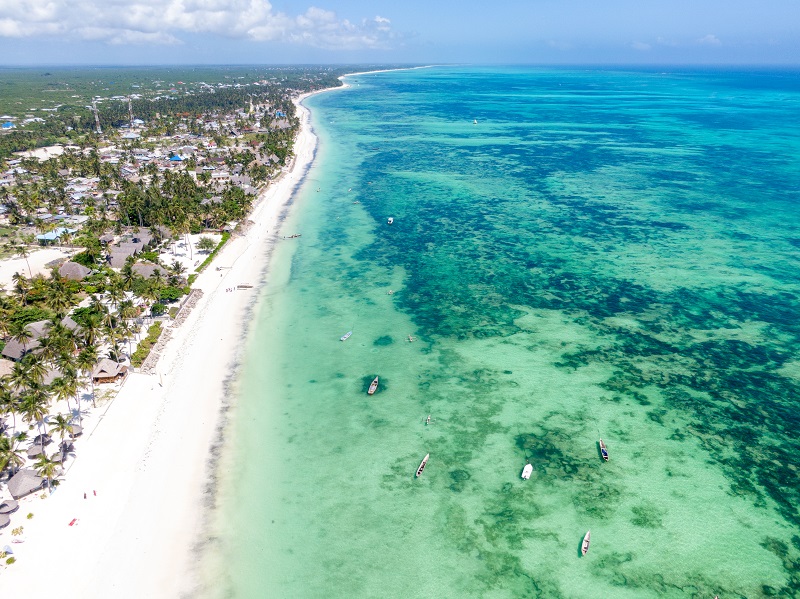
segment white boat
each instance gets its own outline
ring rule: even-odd
[[[345,341],[352,335],[353,331],[349,331],[343,335],[340,339],[340,341]]]
[[[379,378],[377,375],[374,380],[371,383],[368,390],[368,395],[373,395],[376,391],[378,387],[379,382]]]
[[[590,531],[587,531],[586,535],[584,537],[582,544],[581,551],[582,555],[586,555],[588,551],[590,543]]]
[[[601,453],[603,460],[607,461],[609,460],[609,456],[607,448],[605,444],[601,438],[599,441],[599,445]]]
[[[521,477],[522,479],[527,480],[529,479],[532,473],[533,468],[532,464],[528,463],[527,463],[524,468],[522,472]]]
[[[389,217],[387,223],[388,224],[390,225],[393,224],[394,221],[393,217]]]
[[[415,477],[419,477],[422,473],[428,461],[430,454],[426,454],[426,455],[421,462],[416,472]]]
[[[426,419],[426,425],[429,425],[431,421],[431,415],[429,414]]]
[[[478,123],[477,119],[474,119],[473,124],[475,125],[479,124]]]

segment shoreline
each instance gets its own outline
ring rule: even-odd
[[[78,447],[78,456],[69,467],[69,475],[44,503],[36,493],[20,504],[20,513],[34,512],[33,518],[24,522],[24,542],[12,545],[17,562],[0,571],[0,591],[28,595],[45,562],[52,579],[73,582],[60,585],[59,593],[65,597],[179,597],[198,583],[193,576],[196,555],[213,501],[216,459],[222,444],[231,387],[237,377],[242,355],[252,332],[250,326],[269,269],[272,250],[279,237],[277,231],[286,216],[316,154],[317,138],[311,126],[310,112],[302,103],[307,97],[339,87],[304,93],[294,100],[302,124],[295,141],[292,168],[263,191],[248,219],[254,222],[246,233],[230,240],[211,264],[231,267],[219,272],[209,266],[197,279],[193,287],[204,293],[184,323],[174,328],[153,374],[133,373],[97,420],[103,420]],[[256,284],[252,290],[225,291],[241,283]],[[7,532],[0,537],[0,545],[12,544]]]

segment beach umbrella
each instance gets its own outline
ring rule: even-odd
[[[27,451],[27,457],[32,459],[44,453],[43,450],[43,446],[38,444],[30,446]]]
[[[10,499],[8,500],[3,500],[0,504],[0,514],[8,514],[14,512],[18,507],[18,502],[14,500]]]

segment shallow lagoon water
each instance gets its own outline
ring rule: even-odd
[[[800,222],[796,192],[800,187],[800,86],[796,72],[479,69],[436,68],[349,77],[352,87],[308,99],[321,145],[317,158],[280,234],[303,233],[278,245],[249,346],[226,434],[211,541],[203,557],[207,597],[741,597],[796,596],[800,591],[800,433]],[[587,529],[593,530],[590,552],[581,559],[580,543]],[[382,378],[379,393],[367,397],[366,388],[376,374]],[[597,438],[605,439],[612,459],[600,460]],[[518,477],[528,458],[535,466],[529,482]],[[419,480],[413,474],[426,452],[431,460]]]

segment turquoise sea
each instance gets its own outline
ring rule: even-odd
[[[210,536],[202,554],[203,596],[211,598],[709,598],[799,597],[800,585],[800,72],[796,71],[468,68],[445,67],[353,76],[347,88],[307,99],[320,142],[316,159],[278,236],[300,233],[300,238],[279,241],[254,322],[225,432]],[[581,539],[590,528],[593,542],[586,557],[580,557]],[[426,452],[431,458],[420,479],[413,474]],[[527,459],[535,466],[530,481],[519,478]],[[610,461],[600,460],[598,438],[609,447]],[[376,374],[381,384],[374,397],[365,392]]]

